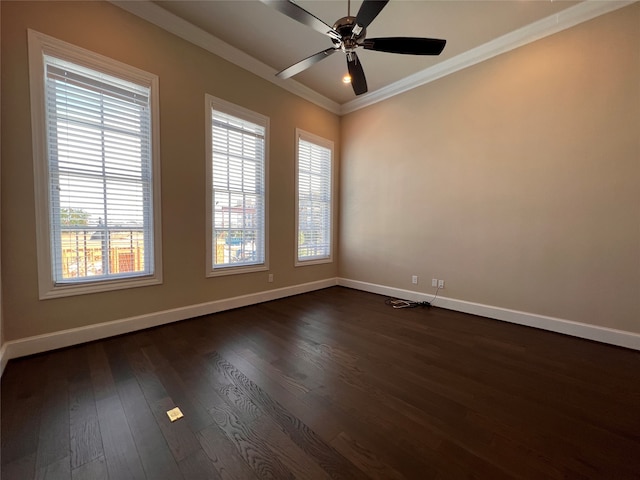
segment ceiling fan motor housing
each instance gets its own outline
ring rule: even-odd
[[[352,16],[345,16],[336,21],[332,28],[340,34],[341,40],[332,39],[336,48],[341,48],[346,53],[352,52],[363,43],[366,36],[366,28],[360,27],[358,33],[354,35],[354,27],[356,27],[356,17]]]

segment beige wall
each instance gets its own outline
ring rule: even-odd
[[[296,126],[334,141],[338,151],[340,144],[340,118],[279,88],[108,3],[96,2],[2,2],[2,200],[2,260],[5,340],[10,340],[252,293],[334,277],[337,273],[336,263],[294,268],[294,141]],[[38,300],[36,254],[33,165],[32,159],[27,52],[27,27],[158,75],[160,79],[163,257],[164,285],[42,301]],[[268,116],[271,120],[270,145],[270,271],[276,277],[273,284],[267,284],[267,272],[205,279],[205,181],[204,98],[205,92]]]
[[[1,188],[3,337],[11,340],[337,276],[411,290],[410,275],[420,275],[419,291],[430,292],[431,277],[446,279],[444,296],[640,333],[640,29],[640,4],[635,4],[350,115],[341,119],[259,78],[106,3],[1,2],[2,183]],[[26,32],[28,27],[159,75],[160,81],[164,285],[38,301]],[[208,279],[204,278],[204,93],[212,94],[271,117],[270,182],[270,266],[277,282],[267,285],[267,272]],[[298,127],[333,140],[338,148],[343,137],[341,174],[339,273],[335,264],[294,268],[294,129]]]
[[[417,291],[432,292],[431,277],[447,280],[442,296],[640,333],[640,4],[634,4],[344,117],[341,184],[340,277],[411,290],[411,274],[421,276]]]

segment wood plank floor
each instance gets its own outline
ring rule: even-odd
[[[384,297],[339,287],[324,290],[208,316],[9,362],[2,379],[1,431],[2,480],[53,479],[93,480],[110,479],[455,479],[640,479],[640,353],[561,335],[436,308],[396,310],[384,304]],[[185,417],[171,424],[165,412],[178,405]]]

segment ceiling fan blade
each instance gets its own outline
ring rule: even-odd
[[[277,10],[287,16],[315,30],[332,38],[333,39],[340,40],[341,38],[340,34],[331,27],[312,14],[296,4],[288,0],[261,0],[261,2]]]
[[[329,48],[308,57],[287,68],[276,74],[277,78],[286,79],[299,73],[310,67],[316,63],[331,55],[338,50],[334,48]]]
[[[356,23],[359,27],[363,28],[367,28],[372,21],[373,21],[386,5],[389,0],[364,0],[358,12],[356,19]]]
[[[347,57],[348,71],[351,78],[351,83],[355,94],[360,95],[365,93],[368,91],[366,79],[362,66],[355,52],[351,52]]]
[[[377,38],[365,39],[363,45],[364,49],[393,53],[417,55],[439,55],[444,48],[447,40],[427,38],[405,37],[388,37],[384,38]]]

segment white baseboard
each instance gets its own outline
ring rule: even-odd
[[[25,356],[158,326],[199,316],[251,305],[338,285],[378,294],[416,301],[431,301],[433,295],[364,282],[342,278],[333,278],[324,280],[271,290],[158,312],[151,313],[139,316],[5,342],[0,348],[0,377],[9,360]],[[530,313],[438,296],[434,306],[546,330],[633,349],[640,350],[640,334]]]
[[[6,343],[3,343],[0,348],[0,377],[1,377],[8,361],[9,360],[6,354]]]
[[[494,319],[541,329],[637,350],[640,350],[640,334],[546,316],[525,312],[444,297],[439,295],[433,304],[435,306],[456,311],[478,315]],[[433,295],[343,278],[338,278],[338,285],[392,297],[415,301],[429,301],[433,300]]]
[[[235,297],[146,314],[129,318],[71,329],[5,342],[0,349],[0,376],[3,372],[8,360],[25,356],[119,335],[195,317],[269,301],[325,288],[337,285],[337,278],[328,279]]]

